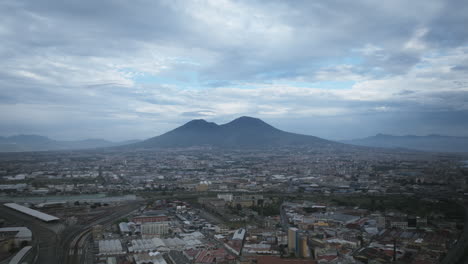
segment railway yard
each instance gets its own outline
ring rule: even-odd
[[[60,264],[67,263],[86,263],[87,250],[93,246],[89,242],[91,228],[96,225],[104,225],[112,224],[114,221],[139,208],[139,203],[134,201],[115,204],[109,204],[102,206],[72,204],[61,203],[52,205],[40,206],[41,212],[56,216],[62,221],[57,221],[47,222],[30,215],[14,210],[4,205],[0,206],[0,214],[7,224],[24,226],[30,229],[33,234],[33,239],[31,243],[35,248],[34,252],[36,256],[34,258],[36,263]]]

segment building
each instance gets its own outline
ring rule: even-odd
[[[217,194],[217,198],[220,199],[224,200],[226,202],[231,202],[233,199],[233,194],[229,194],[231,193],[227,194]]]
[[[49,215],[33,209],[14,203],[5,203],[4,206],[22,213],[28,215],[45,222],[52,222],[57,221],[60,219],[54,216],[50,215]]]
[[[408,220],[405,218],[401,217],[394,217],[389,220],[389,226],[390,228],[394,228],[407,229],[408,227]]]
[[[0,228],[0,240],[7,240],[11,239],[14,244],[16,247],[20,247],[23,243],[30,243],[32,240],[32,234],[31,230],[26,227],[8,227],[4,228]]]
[[[118,255],[125,254],[125,251],[123,251],[123,248],[120,240],[116,239],[112,239],[114,240],[100,240],[98,244],[99,248],[99,255]]]
[[[299,242],[297,247],[296,250],[296,255],[297,257],[308,258],[311,256],[310,251],[308,244],[308,237],[304,234],[300,234],[299,238]]]
[[[163,251],[167,249],[166,245],[162,239],[158,238],[153,238],[151,239],[144,239],[132,240],[131,242],[131,246],[128,247],[129,252],[134,252],[139,253],[144,252],[155,251],[153,250]]]
[[[282,258],[278,256],[257,256],[256,258],[256,262],[254,263],[261,264],[317,264],[317,262],[313,260],[301,259]]]
[[[380,215],[376,217],[377,228],[382,229],[384,229],[386,226],[386,220],[385,216],[382,216]]]
[[[18,192],[22,192],[27,189],[27,184],[23,183],[21,184],[1,184],[0,187],[0,191],[7,193]]]
[[[296,249],[298,246],[298,234],[299,230],[296,228],[292,227],[288,229],[288,249],[290,254],[293,253],[295,254],[296,253]]]
[[[187,246],[185,242],[181,239],[176,237],[172,238],[162,239],[167,248],[171,249],[172,250],[182,250]]]
[[[245,236],[246,230],[242,228],[241,228],[237,230],[236,230],[234,234],[233,235],[232,240],[238,240],[243,241]]]
[[[263,205],[264,201],[263,195],[250,194],[248,195],[239,195],[233,196],[232,201],[232,205],[235,206],[239,205],[243,207],[247,207],[258,206]]]
[[[190,264],[192,263],[189,259],[183,252],[179,251],[171,250],[168,255],[172,263],[183,264]]]
[[[359,220],[360,218],[359,216],[349,215],[350,214],[334,213],[314,213],[308,216],[308,221],[312,221],[318,224],[324,223],[331,224],[347,225],[355,222]]]
[[[149,222],[164,222],[168,221],[168,216],[164,213],[160,211],[149,211],[144,214],[145,215],[135,216],[132,221],[135,223],[139,224]]]
[[[130,229],[127,223],[126,222],[122,222],[120,223],[119,224],[119,229],[122,235],[123,234],[130,234]]]
[[[167,222],[145,222],[141,224],[141,233],[143,237],[158,236],[162,236],[168,234],[169,230],[169,223]]]
[[[211,210],[216,211],[223,210],[225,206],[226,203],[225,202],[223,199],[211,199],[206,205],[207,208]]]
[[[145,264],[149,263],[158,264],[165,264],[167,263],[160,252],[149,252],[147,253],[141,253],[133,255],[134,260],[136,264]]]
[[[427,226],[427,217],[416,217],[416,221],[417,227],[422,227]]]
[[[208,190],[210,185],[211,185],[211,182],[209,181],[202,181],[195,187],[197,188],[195,188],[197,192],[204,192]]]

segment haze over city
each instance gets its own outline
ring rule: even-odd
[[[283,130],[335,140],[360,138],[381,133],[397,135],[419,135],[438,134],[454,136],[468,136],[468,28],[468,5],[463,1],[298,1],[79,1],[71,3],[60,1],[24,1],[9,0],[0,2],[0,135],[37,134],[60,140],[95,138],[114,140],[144,139],[159,135],[194,119],[203,119],[222,124],[240,116],[255,116]]]

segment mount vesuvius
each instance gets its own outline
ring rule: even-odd
[[[127,147],[142,149],[163,148],[181,148],[205,146],[224,148],[264,148],[275,147],[298,146],[323,147],[335,147],[344,146],[345,144],[330,141],[313,136],[303,135],[282,131],[272,126],[257,118],[243,116],[225,124],[221,125],[201,119],[193,120],[179,127],[164,134],[133,144],[127,145]]]

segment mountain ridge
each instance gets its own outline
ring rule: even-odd
[[[45,136],[30,134],[21,134],[4,137],[0,135],[0,152],[14,152],[37,151],[71,150],[91,149],[124,145],[131,144],[138,142],[137,140],[130,140],[119,142],[114,142],[97,138],[92,138],[80,140],[63,141],[51,139]]]
[[[468,137],[462,137],[438,135],[434,134],[424,136],[410,135],[399,136],[379,133],[373,136],[363,138],[339,141],[346,144],[370,147],[397,148],[404,148],[422,151],[445,152],[468,152]]]

